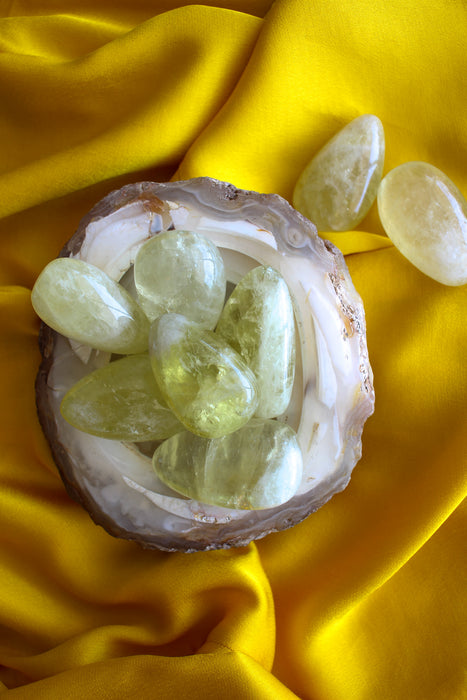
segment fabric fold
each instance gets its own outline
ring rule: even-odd
[[[0,180],[2,196],[0,215],[5,216],[121,174],[156,166],[175,166],[198,134],[219,109],[233,88],[254,45],[261,23],[260,19],[243,13],[217,8],[187,6],[174,9],[151,19],[78,56],[55,59],[28,55],[27,50],[34,52],[35,33],[30,39],[31,49],[23,45],[19,55],[6,52],[0,55],[2,117],[4,138]],[[57,39],[58,24],[51,36],[52,52]],[[76,40],[75,22],[68,32]]]

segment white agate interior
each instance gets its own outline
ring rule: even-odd
[[[297,333],[297,362],[294,388],[289,409],[278,419],[287,422],[296,430],[304,461],[303,477],[297,495],[309,492],[336,472],[344,458],[348,436],[357,406],[362,380],[359,368],[358,336],[347,333],[346,320],[330,280],[329,271],[310,256],[302,256],[280,250],[273,234],[245,220],[225,220],[208,217],[179,204],[169,202],[173,227],[180,229],[196,230],[207,236],[219,247],[225,262],[228,280],[235,284],[249,270],[258,265],[270,265],[281,273],[287,282],[294,304]],[[59,337],[54,355],[54,362],[48,377],[60,439],[77,466],[76,478],[106,513],[123,526],[150,533],[163,525],[164,531],[187,532],[197,521],[225,523],[246,517],[245,511],[209,506],[180,496],[161,483],[153,471],[150,458],[141,453],[135,445],[95,437],[75,429],[61,417],[59,406],[64,394],[78,379],[109,360],[108,356]],[[149,237],[172,223],[147,210],[141,202],[134,202],[88,225],[84,242],[77,257],[98,266],[115,280],[120,280],[131,267],[138,249]]]

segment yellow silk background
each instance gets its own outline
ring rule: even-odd
[[[291,197],[294,183],[310,156],[336,131],[361,113],[379,115],[386,131],[386,171],[407,160],[427,160],[441,169],[467,194],[467,5],[461,0],[375,1],[371,0],[212,0],[201,5],[173,0],[0,0],[0,500],[0,693],[13,700],[156,698],[352,700],[455,700],[466,697],[465,508],[467,446],[466,395],[466,288],[446,288],[413,268],[384,237],[375,206],[355,232],[327,234],[342,250],[366,308],[370,357],[375,375],[376,410],[364,430],[363,455],[346,490],[301,524],[241,549],[188,555],[150,552],[105,534],[65,492],[36,419],[33,384],[39,360],[37,344],[38,321],[30,306],[30,289],[43,266],[55,255],[91,206],[114,187],[143,179],[163,180],[205,175],[227,180],[240,187]]]

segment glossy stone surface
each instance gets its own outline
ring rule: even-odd
[[[467,283],[467,201],[455,185],[442,171],[425,162],[414,161],[398,166],[389,172],[382,181],[378,194],[378,209],[381,221],[385,231],[394,244],[407,259],[425,274],[446,285],[456,286]]]
[[[133,441],[144,441],[165,439],[184,429],[172,412],[167,408],[162,399],[153,373],[148,355],[133,355],[115,361],[87,375],[70,389],[64,397],[61,406],[61,415],[74,427],[96,436],[118,440]]]
[[[70,258],[59,258],[50,262],[38,277],[31,294],[31,302],[36,312],[43,321],[53,329],[67,337],[100,350],[120,354],[140,353],[146,351],[149,323],[144,313],[124,288],[95,266],[83,261]]]
[[[295,369],[295,332],[293,306],[287,285],[281,274],[269,266],[258,266],[245,275],[234,289],[223,310],[215,332],[221,336],[239,353],[255,375],[257,381],[259,401],[256,416],[263,418],[272,418],[284,412],[289,404],[293,385]]]
[[[249,420],[256,410],[258,401],[255,377],[239,355],[222,338],[177,314],[166,314],[153,321],[149,337],[149,353],[154,374],[165,399],[181,422],[192,432],[205,437],[219,437],[237,430]]]
[[[216,439],[205,439],[187,432],[180,433],[166,441],[157,448],[152,460],[156,473],[163,482],[178,492],[204,503],[237,509],[263,509],[277,506],[289,500],[295,493],[300,483],[303,465],[302,455],[294,431],[287,425],[273,420],[261,421],[254,418],[248,425],[232,434]]]
[[[351,230],[361,222],[368,212],[376,197],[383,170],[385,146],[384,131],[381,121],[374,115],[367,114],[356,118],[337,133],[313,158],[299,177],[293,195],[293,206],[314,223],[320,231],[340,231]]]
[[[179,313],[209,329],[214,328],[221,312],[225,300],[226,280],[223,260],[216,246],[202,234],[190,231],[175,230],[161,233],[147,241],[139,250],[135,260],[134,273],[136,287],[140,304],[151,321],[166,312]]]

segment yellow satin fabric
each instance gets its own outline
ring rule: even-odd
[[[28,298],[36,276],[73,232],[81,216],[109,190],[128,182],[209,175],[249,189],[291,196],[295,180],[310,157],[336,130],[361,113],[376,113],[384,124],[387,146],[385,171],[407,160],[427,160],[441,169],[467,194],[466,4],[449,0],[377,3],[366,0],[212,0],[201,5],[178,1],[69,0],[5,0],[0,5],[0,383],[0,677],[2,693],[12,700],[189,698],[343,700],[455,700],[466,696],[465,509],[467,446],[466,415],[466,288],[446,288],[415,270],[384,237],[374,206],[357,232],[327,235],[342,249],[366,308],[370,357],[375,375],[376,411],[364,430],[363,455],[347,489],[299,526],[238,550],[187,555],[145,551],[105,534],[65,492],[36,419],[33,383],[39,360],[36,319]]]

